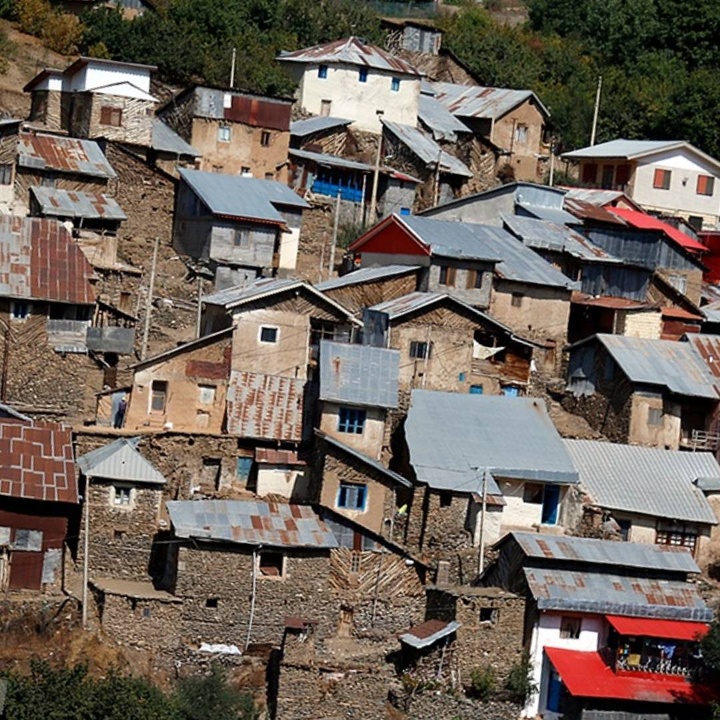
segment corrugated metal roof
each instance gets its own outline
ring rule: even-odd
[[[155,484],[166,484],[166,479],[137,449],[140,438],[121,438],[116,441],[85,454],[77,459],[77,464],[81,471],[88,477],[110,480],[118,480],[131,482]]]
[[[89,140],[37,133],[19,133],[17,149],[19,167],[37,170],[50,170],[110,179],[115,179],[117,175],[96,142]]]
[[[716,301],[703,306],[702,305],[701,309],[707,321],[713,323],[720,323],[720,301]]]
[[[319,364],[320,368],[320,400],[352,405],[388,408],[398,408],[398,380],[400,355],[399,351],[365,345],[333,342],[324,340],[320,344]]]
[[[688,549],[629,542],[614,542],[597,539],[567,536],[558,536],[528,532],[513,532],[508,536],[516,541],[525,555],[530,558],[558,563],[588,564],[595,572],[601,566],[643,569],[671,573],[699,573],[700,570]],[[500,545],[507,540],[502,539]]]
[[[621,218],[634,228],[661,231],[686,250],[699,253],[707,252],[707,248],[697,240],[684,233],[680,230],[644,212],[623,208],[610,208],[609,211],[613,214]]]
[[[619,335],[597,334],[596,338],[607,350],[631,382],[664,387],[676,394],[717,400],[720,396],[714,384],[714,378],[698,353],[691,344],[665,340],[627,337]]]
[[[288,99],[249,94],[235,90],[197,86],[193,90],[193,116],[240,123],[251,126],[277,130],[283,132],[289,132],[292,107],[292,101]]]
[[[290,132],[292,136],[301,137],[305,137],[322,131],[344,127],[352,123],[352,120],[327,116],[316,116],[292,122],[290,126]]]
[[[352,36],[345,39],[341,39],[292,52],[281,53],[277,59],[281,61],[315,64],[346,64],[370,67],[389,72],[408,75],[422,75],[420,71],[412,65],[404,60],[385,51],[378,47],[364,43],[360,38]]]
[[[687,339],[690,344],[695,350],[709,370],[711,374],[716,380],[720,377],[720,336],[716,335],[702,334],[690,334],[687,335]]]
[[[0,215],[0,297],[41,300],[84,305],[92,305],[95,301],[95,293],[90,281],[94,274],[93,270],[81,249],[73,240],[68,230],[58,220]]]
[[[717,519],[707,499],[693,482],[699,478],[715,478],[720,483],[720,467],[711,452],[683,452],[638,446],[622,445],[591,440],[563,440],[580,476],[580,488],[590,496],[593,503],[603,508],[624,511],[674,520],[712,524],[717,524]]]
[[[550,113],[535,94],[529,90],[519,90],[465,85],[435,81],[432,85],[436,97],[450,112],[459,117],[470,117],[480,119],[499,119],[516,107],[527,100],[534,99],[540,111],[549,117]]]
[[[564,208],[576,218],[582,220],[591,220],[596,222],[607,223],[623,226],[627,225],[623,219],[605,209],[574,197],[565,197],[564,204]]]
[[[536,249],[543,249],[567,254],[573,257],[587,261],[609,263],[623,263],[621,259],[615,257],[586,238],[568,227],[544,220],[513,215],[503,215],[502,219],[506,228],[520,239],[526,246]]]
[[[302,438],[303,420],[303,404],[305,381],[301,379],[241,371],[231,370],[227,394],[227,428],[229,433],[243,437],[300,442]]]
[[[610,141],[564,153],[561,157],[574,159],[589,158],[611,158],[632,159],[689,145],[682,141],[629,140],[625,139],[617,139]]]
[[[713,611],[706,606],[694,585],[684,582],[633,577],[595,572],[576,572],[560,570],[524,568],[523,572],[531,592],[540,610],[562,610],[592,613],[611,613],[626,616],[712,621]],[[625,544],[601,541],[613,547]]]
[[[548,206],[518,199],[516,203],[516,209],[521,216],[523,212],[531,217],[540,219],[555,223],[559,225],[568,224],[577,224],[577,218],[572,214],[561,208],[548,207]]]
[[[440,102],[433,96],[423,93],[419,99],[418,118],[433,134],[435,140],[457,141],[457,134],[471,133],[470,129],[456,117]]]
[[[298,158],[311,161],[321,166],[334,167],[357,171],[365,173],[370,173],[374,171],[374,166],[350,160],[337,156],[303,150],[291,149],[288,152],[291,157]]]
[[[209,540],[255,546],[265,546],[283,548],[308,548],[327,549],[339,547],[335,538],[322,519],[309,506],[252,501],[192,500],[167,502],[167,507],[176,537]]]
[[[421,266],[405,265],[389,265],[387,266],[362,268],[358,269],[339,277],[330,279],[316,285],[317,289],[323,292],[349,286],[374,282],[401,275],[413,273],[417,272]]]
[[[631,202],[627,197],[623,191],[616,190],[589,188],[567,188],[566,199],[573,199],[588,203],[597,207],[603,207],[619,200],[626,199]]]
[[[170,153],[177,155],[184,155],[192,157],[199,157],[203,154],[188,143],[167,125],[159,119],[153,119],[151,146],[153,150]]]
[[[382,125],[394,135],[411,151],[426,164],[435,167],[439,160],[440,166],[440,171],[448,174],[466,177],[472,177],[473,173],[462,161],[445,151],[431,138],[416,128],[411,126],[382,120]]]
[[[32,186],[30,191],[40,207],[40,211],[43,216],[69,218],[96,219],[124,221],[128,218],[114,198],[101,193],[92,193],[66,190],[48,187]]]
[[[578,481],[578,475],[542,400],[531,398],[515,398],[413,390],[405,427],[405,435],[411,462],[420,481],[436,477],[436,471],[454,471],[457,490],[464,490],[463,483],[479,476],[483,469],[488,469],[494,476],[572,485]],[[471,491],[476,493],[481,482],[475,482]]]
[[[449,622],[433,619],[412,627],[399,636],[399,641],[416,649],[421,649],[430,646],[436,642],[447,637],[458,630],[461,626],[461,623],[454,621]]]
[[[275,181],[180,168],[179,173],[181,177],[209,209],[213,214],[252,219],[284,225],[285,221],[279,209],[286,205],[300,210],[311,207],[291,189],[286,185]]]

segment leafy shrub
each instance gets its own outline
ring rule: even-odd
[[[528,653],[524,653],[519,662],[513,665],[507,678],[504,686],[511,699],[517,703],[524,703],[529,696],[536,692],[536,686],[531,677],[531,670],[532,670]]]
[[[471,679],[470,694],[483,701],[487,701],[496,689],[496,677],[494,669],[490,666],[476,667],[471,672]]]
[[[27,34],[38,36],[42,33],[44,27],[50,17],[53,13],[51,6],[46,0],[15,0],[13,10],[21,31]]]
[[[83,38],[84,28],[77,16],[65,13],[51,13],[47,19],[40,35],[46,47],[55,52],[65,55],[77,54],[79,45]]]

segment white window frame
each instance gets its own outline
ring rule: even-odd
[[[223,124],[218,127],[218,142],[230,143],[232,139],[232,135],[231,126]]]
[[[134,502],[134,488],[125,485],[113,484],[111,494],[111,504],[113,508],[127,510],[132,509]],[[118,498],[125,498],[126,497],[128,502],[118,502]]]

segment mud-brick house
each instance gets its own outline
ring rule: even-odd
[[[366,343],[395,349],[400,352],[399,387],[405,397],[414,388],[444,391],[494,395],[501,394],[512,395],[525,394],[530,379],[535,345],[514,334],[511,330],[488,315],[448,295],[440,293],[413,292],[369,307],[363,311],[363,338]]]
[[[669,449],[715,449],[711,435],[717,432],[715,416],[718,404],[717,380],[695,347],[690,343],[602,334],[598,334],[570,346],[567,379],[566,408],[585,417],[592,426],[612,441]]]
[[[256,178],[286,181],[292,104],[291,99],[253,95],[235,90],[197,86],[193,86],[178,94],[158,110],[158,116],[184,140],[200,153],[199,170],[233,175],[248,174]]]
[[[82,455],[77,459],[83,490],[83,514],[78,545],[78,568],[87,568],[87,576],[83,576],[83,582],[100,581],[107,578],[140,582],[149,580],[152,573],[151,556],[153,541],[158,532],[168,529],[167,520],[161,517],[162,500],[166,479],[138,450],[139,438],[123,437]]]
[[[702,488],[720,486],[720,466],[712,453],[669,450],[588,440],[567,440],[563,442],[578,472],[582,506],[577,514],[583,518],[578,530],[590,534],[607,534],[612,538],[635,542],[687,548],[703,568],[720,558],[717,527],[718,521],[712,506],[714,492],[709,499]]]
[[[400,353],[396,350],[357,344],[339,343],[323,340],[320,344],[319,375],[319,428],[324,433],[372,458],[380,458],[383,451],[389,449],[389,412],[399,406],[398,378],[399,374]],[[358,499],[357,504],[363,508],[364,502]]]
[[[496,541],[512,529],[525,529],[557,534],[571,519],[567,492],[578,483],[578,474],[548,414],[543,401],[537,398],[497,397],[413,390],[404,429],[404,448],[394,459],[395,469],[414,483],[414,493],[409,509],[406,541],[408,546],[432,553],[439,559],[451,561],[453,552]]]
[[[13,412],[9,417],[0,417],[0,590],[30,590],[59,593],[63,588],[63,564],[76,542],[78,513],[78,487],[70,428],[55,423],[34,422]]]
[[[697,645],[714,617],[690,579],[700,572],[690,553],[683,549],[573,537],[548,537],[531,533],[514,532],[496,544],[497,559],[482,577],[481,583],[516,593],[526,598],[524,645],[530,657],[530,676],[535,689],[529,696],[521,716],[572,719],[618,717],[634,720],[658,716],[688,720],[704,716],[716,693],[702,681],[702,658]]]
[[[421,79],[421,73],[409,63],[355,36],[292,52],[281,53],[278,59],[299,85],[296,93],[297,105],[301,111],[314,115],[351,118],[353,129],[378,135],[382,133],[381,117],[389,121],[414,126],[417,118]]]
[[[258,277],[292,273],[296,265],[303,210],[310,206],[285,185],[275,181],[185,169],[179,169],[180,179],[176,189],[173,228],[173,247],[182,254],[209,265],[216,275],[216,288],[220,289],[240,284],[248,284]]]

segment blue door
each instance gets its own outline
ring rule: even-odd
[[[542,514],[542,523],[552,525],[557,524],[560,494],[560,486],[548,484],[544,487]]]
[[[546,704],[548,710],[552,712],[560,712],[560,707],[562,692],[562,682],[558,674],[552,669],[548,681],[547,701]]]
[[[518,397],[519,393],[518,388],[510,386],[505,386],[502,391],[503,395],[510,397]]]

